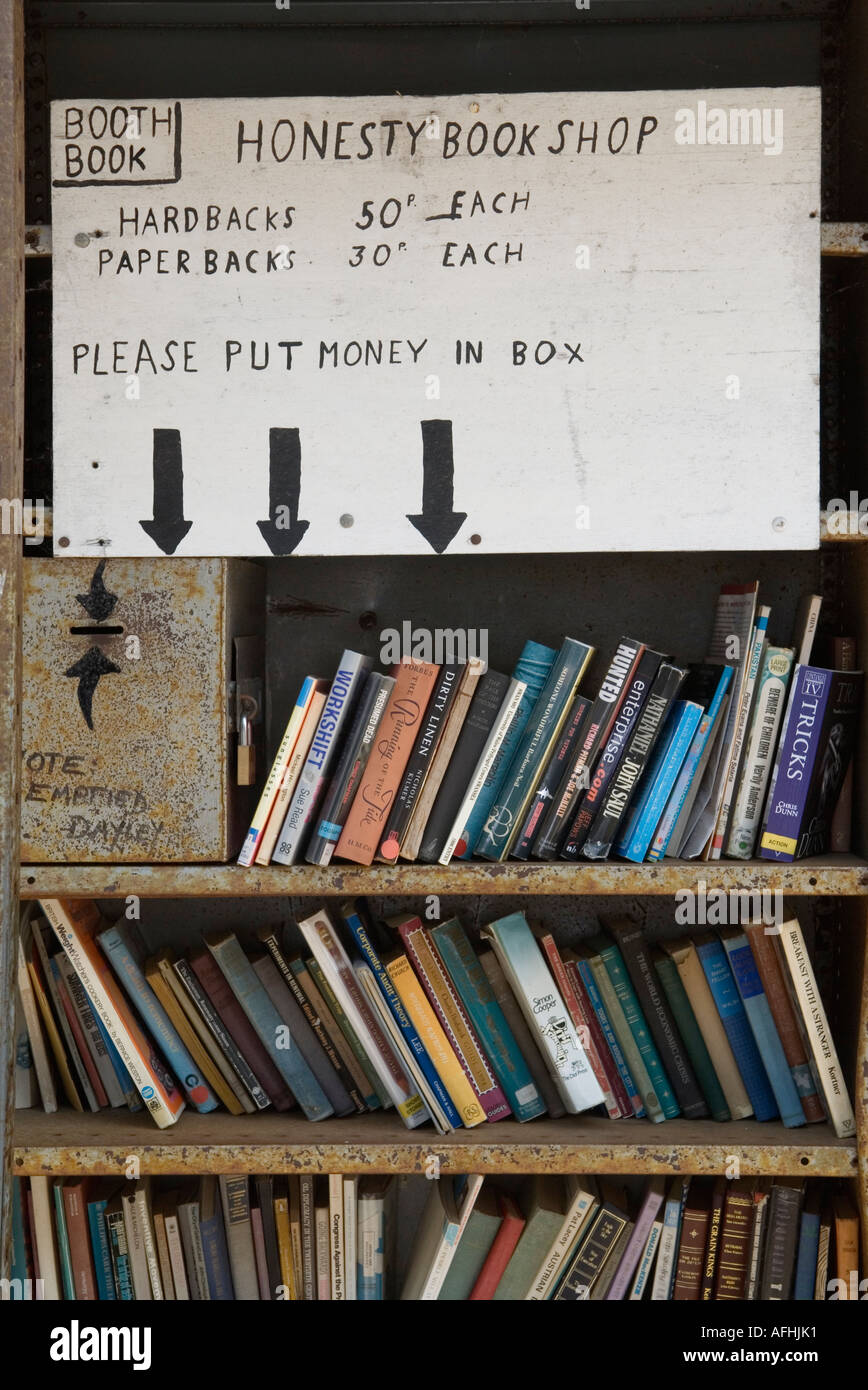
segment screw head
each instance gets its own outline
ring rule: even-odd
[[[786,525],[786,518],[779,516],[773,519],[772,524],[773,529],[777,531],[782,531]]]
[[[74,240],[74,245],[81,247],[85,247],[89,245],[90,239],[89,234],[82,232],[75,235]]]
[[[348,513],[340,515],[339,523],[343,528],[347,529],[353,526],[354,522],[354,517]]]

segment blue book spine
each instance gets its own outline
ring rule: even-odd
[[[509,727],[461,836],[466,848],[454,856],[466,859],[471,857],[476,842],[482,833],[492,808],[500,792],[515,751],[524,732],[532,710],[553,666],[557,651],[528,639],[511,678],[525,682],[526,690],[520,701],[516,715]]]
[[[733,667],[724,666],[716,691],[707,709],[700,720],[686,758],[677,777],[647,856],[649,861],[655,861],[664,857],[683,805],[695,775],[707,741],[716,723],[723,700],[728,690],[732,677]]]
[[[114,1275],[119,1301],[135,1301],[125,1229],[122,1212],[117,1211],[106,1218],[106,1219]]]
[[[72,1301],[76,1299],[73,1277],[71,1257],[62,1193],[62,1183],[58,1181],[54,1184],[53,1191],[58,1251],[64,1295],[64,1299]]]
[[[115,1301],[117,1297],[108,1235],[104,1218],[107,1206],[107,1200],[98,1200],[87,1203],[88,1222],[99,1301]]]
[[[200,1221],[200,1233],[211,1301],[234,1301],[234,1290],[222,1216],[218,1211],[214,1216],[204,1221]]]
[[[546,1104],[536,1087],[531,1073],[489,985],[487,977],[465,933],[457,920],[453,919],[431,930],[432,938],[461,1001],[479,1037],[486,1055],[517,1119],[522,1122],[536,1118],[546,1112]]]
[[[650,1078],[651,1084],[666,1118],[674,1118],[680,1114],[680,1109],[652,1038],[625,966],[620,950],[614,945],[605,945],[600,952],[615,991],[624,1011],[625,1017]]]
[[[28,1274],[23,1210],[22,1179],[13,1178],[12,1185],[12,1248],[11,1279],[21,1281],[22,1287],[26,1287],[25,1281],[33,1276]]]
[[[667,1199],[664,1210],[664,1226],[675,1230],[674,1252],[666,1290],[662,1292],[662,1299],[671,1300],[677,1271],[677,1257],[686,1193],[687,1189],[683,1188],[681,1196]]]
[[[783,843],[792,842],[798,838],[820,740],[820,732],[831,691],[833,672],[808,665],[796,665],[766,807],[766,818],[760,837],[760,858],[791,863],[794,858],[794,851],[772,848],[772,842]]]
[[[359,1258],[357,1264],[357,1301],[382,1301],[384,1297],[385,1241],[385,1205],[381,1198],[375,1201],[360,1198],[358,1206],[358,1246]]]
[[[634,862],[643,862],[677,777],[686,757],[703,712],[701,704],[687,701],[676,701],[669,718],[669,729],[653,759],[645,780],[645,786],[639,797],[634,814],[629,814],[627,827],[617,847],[617,852],[623,857]]]
[[[587,960],[579,959],[576,963],[591,1004],[595,1012],[616,1066],[627,1091],[635,1116],[639,1118],[644,1117],[646,1112],[639,1093],[607,1014],[590,965]]]
[[[814,1301],[816,1272],[819,1251],[820,1219],[819,1211],[813,1212],[803,1210],[800,1219],[800,1231],[793,1291],[793,1301]]]
[[[718,939],[705,942],[696,942],[696,949],[745,1087],[757,1120],[768,1120],[778,1117],[778,1109],[731,970],[723,946]]]
[[[181,1085],[185,1095],[200,1113],[208,1113],[218,1108],[219,1102],[205,1080],[197,1070],[192,1058],[148,983],[134,952],[123,936],[120,927],[116,925],[100,932],[98,941],[123,985],[137,1013]]]
[[[205,941],[268,1054],[310,1120],[321,1120],[334,1113],[333,1108],[297,1046],[277,1047],[277,1040],[283,1037],[286,1027],[236,938],[230,934],[217,942]]]
[[[143,1103],[125,1065],[122,1060],[96,1009],[92,1009],[93,1017],[105,1045],[108,1056],[120,1086],[124,1094],[128,1108],[133,1112],[143,1109]]]
[[[784,1126],[797,1127],[805,1124],[805,1115],[771,1012],[748,940],[743,933],[723,941],[738,991],[745,1009],[748,1021],[763,1062]]]
[[[355,912],[344,912],[343,916],[364,959],[369,966],[392,1013],[401,1032],[417,1060],[420,1068],[452,1127],[457,1129],[462,1127],[462,1120],[402,1004],[389,975],[370,940],[361,917]]]

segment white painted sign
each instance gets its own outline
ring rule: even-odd
[[[818,397],[820,97],[813,87],[708,91],[241,100],[61,101],[52,103],[55,548],[68,555],[305,554],[808,548],[818,543]]]

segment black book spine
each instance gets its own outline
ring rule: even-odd
[[[583,733],[592,701],[579,695],[574,702],[558,743],[543,773],[514,847],[509,856],[527,861],[545,813],[563,779],[564,771],[580,737]]]
[[[654,679],[663,660],[662,654],[649,649],[642,656],[634,677],[625,694],[613,723],[609,738],[602,751],[599,762],[579,805],[578,811],[568,833],[561,852],[563,858],[578,858],[579,851],[593,822],[598,807],[602,804],[608,785],[615,775],[626,750],[630,735],[650,693]]]
[[[592,859],[606,859],[619,832],[620,826],[650,758],[670,708],[686,675],[685,669],[664,664],[660,668],[604,801],[598,810],[581,851],[584,857]]]
[[[373,747],[378,727],[395,684],[394,677],[371,671],[367,677],[335,772],[316,820],[305,855],[306,862],[324,867],[330,862],[363,772]]]
[[[276,1296],[276,1290],[282,1283],[277,1232],[274,1211],[274,1180],[271,1175],[255,1177],[256,1203],[259,1207],[262,1225],[269,1286],[269,1298],[273,1300]]]
[[[643,1013],[678,1103],[685,1118],[707,1117],[709,1112],[676,1025],[669,1013],[661,985],[640,928],[633,923],[609,925],[608,929],[618,944]]]
[[[571,824],[586,781],[585,769],[589,765],[593,767],[608,736],[624,690],[635,673],[641,656],[645,649],[644,644],[629,638],[622,638],[585,723],[584,736],[542,821],[531,852],[535,859],[551,859],[557,854]]]
[[[416,803],[443,733],[449,713],[461,683],[463,663],[441,666],[440,674],[419,727],[419,733],[408,761],[404,775],[391,809],[385,832],[375,857],[390,863],[396,861]]]
[[[555,1301],[571,1301],[587,1299],[602,1268],[614,1245],[627,1223],[627,1218],[614,1207],[605,1204],[598,1213],[589,1232],[570,1264],[554,1296]]]
[[[457,813],[497,716],[509,689],[510,676],[489,670],[481,677],[428,819],[417,859],[421,862],[437,863]]]
[[[831,821],[855,746],[862,680],[862,673],[835,672],[824,714],[818,749],[806,798],[795,854],[796,859],[826,853],[829,847],[829,836]]]
[[[183,958],[173,962],[175,971],[238,1078],[250,1093],[252,1099],[259,1109],[264,1109],[271,1103],[268,1095],[232,1038],[188,962]]]
[[[774,1184],[770,1195],[759,1297],[763,1301],[789,1301],[793,1279],[802,1195],[799,1187]]]

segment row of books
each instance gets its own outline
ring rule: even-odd
[[[166,947],[148,956],[135,921],[105,923],[93,902],[43,900],[44,917],[25,921],[19,953],[19,991],[33,1067],[45,1109],[57,1107],[51,1055],[69,1103],[81,1110],[144,1103],[160,1127],[175,1122],[187,1102],[203,1113],[222,1105],[235,1114],[299,1106],[311,1121],[394,1107],[409,1129],[431,1121],[441,1133],[512,1116],[521,1122],[600,1108],[611,1118],[780,1119],[788,1128],[828,1119],[842,1139],[855,1134],[854,1114],[803,934],[796,918],[771,930],[758,923],[650,945],[636,921],[614,917],[603,932],[567,949],[517,911],[482,927],[480,954],[457,917],[429,925],[409,913],[377,920],[359,899],[344,903],[334,917],[323,907],[290,929],[260,928],[252,955],[233,932],[210,932],[183,956]],[[307,949],[297,953],[290,943],[294,932]]]
[[[239,857],[239,864],[327,865],[334,858],[364,864],[402,860],[448,864],[452,858],[601,860],[613,855],[639,863],[669,857],[750,859],[758,846],[761,857],[784,862],[848,846],[851,793],[846,781],[854,746],[862,673],[855,671],[855,644],[848,638],[827,639],[828,652],[840,670],[811,663],[821,599],[811,594],[800,607],[792,647],[773,646],[767,641],[771,608],[758,604],[758,583],[724,586],[719,598],[706,662],[685,666],[634,638],[622,637],[593,693],[578,692],[596,651],[589,644],[567,637],[559,651],[528,640],[511,678],[472,657],[465,663],[439,665],[406,657],[387,675],[371,670],[369,657],[345,650],[333,681],[305,677]]]
[[[809,1301],[859,1298],[859,1221],[850,1197],[827,1182],[782,1178],[613,1178],[542,1176],[492,1181],[477,1175],[404,1180],[404,1187],[428,1188],[415,1220],[396,1200],[400,1183],[391,1177],[331,1174],[326,1176],[211,1176],[182,1180],[15,1179],[13,1193],[11,1296],[52,1300],[123,1301],[377,1301],[397,1296],[403,1301]],[[400,1226],[414,1234],[398,1275]]]

